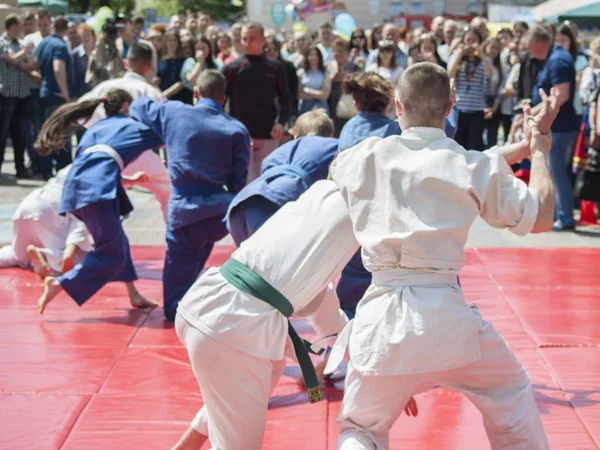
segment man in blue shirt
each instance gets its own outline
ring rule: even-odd
[[[540,60],[547,60],[544,68],[539,74],[532,93],[533,105],[541,104],[540,88],[548,95],[551,89],[555,89],[558,93],[560,110],[552,128],[552,146],[549,156],[549,167],[556,190],[556,208],[554,230],[573,230],[575,226],[575,221],[573,217],[574,201],[574,195],[569,173],[574,147],[578,134],[580,124],[575,112],[573,101],[576,84],[576,74],[574,62],[572,56],[560,46],[552,47],[552,36],[543,26],[534,26],[530,32],[529,50],[534,58]],[[534,113],[538,112],[534,107]]]
[[[44,111],[44,118],[47,119],[56,109],[70,100],[69,91],[69,86],[72,82],[72,62],[67,45],[64,40],[68,27],[68,23],[65,17],[59,15],[54,22],[54,33],[42,40],[36,50],[37,64],[42,77],[42,81],[40,89],[40,98],[42,107]],[[51,156],[39,159],[36,163],[38,167],[43,173],[44,179],[49,179],[52,175],[53,165],[55,161],[57,171],[68,165],[72,162],[71,147],[70,142],[66,142],[64,149]]]
[[[223,220],[230,202],[246,183],[250,153],[250,135],[243,124],[224,113],[222,105],[225,100],[225,78],[217,70],[206,70],[199,76],[196,94],[200,97],[195,107],[176,101],[156,103],[147,97],[140,97],[131,104],[130,111],[131,116],[147,125],[162,138],[167,150],[169,175],[173,186],[167,213],[167,248],[163,278],[164,308],[166,319],[174,321],[178,303],[201,273],[215,243],[227,235],[227,230]]]

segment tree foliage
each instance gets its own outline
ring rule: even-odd
[[[214,21],[229,21],[237,19],[244,14],[245,10],[246,0],[243,1],[244,7],[234,6],[231,1],[227,0],[154,0],[151,7],[157,9],[157,15],[160,17],[168,17],[174,14],[180,13],[205,11],[210,13]]]
[[[130,14],[135,10],[136,4],[136,0],[69,0],[69,10],[73,13],[81,13],[94,12],[103,6],[107,6],[117,13]]]

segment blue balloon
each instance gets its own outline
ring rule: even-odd
[[[289,15],[291,20],[294,21],[296,21],[298,19],[298,15],[296,11],[292,11]]]
[[[346,13],[341,13],[336,17],[335,21],[335,25],[336,29],[341,35],[347,39],[349,39],[353,31],[357,28],[356,23],[352,16]]]

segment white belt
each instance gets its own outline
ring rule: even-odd
[[[416,272],[399,269],[392,269],[372,272],[372,283],[377,286],[394,287],[426,286],[431,285],[457,285],[457,275],[447,274],[440,274],[421,272]],[[324,371],[326,375],[333,373],[345,357],[348,348],[354,320],[350,320],[339,334],[337,339],[331,351],[328,362]]]
[[[391,270],[382,270],[372,272],[372,283],[378,286],[397,287],[421,286],[432,285],[457,285],[457,275],[451,274],[441,274],[393,269]]]
[[[101,152],[105,153],[115,160],[119,167],[122,172],[124,168],[124,163],[122,158],[114,149],[109,146],[103,144],[99,144],[87,148],[82,152],[85,154],[93,153],[97,152]]]

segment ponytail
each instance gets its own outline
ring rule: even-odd
[[[77,103],[70,103],[63,105],[59,108],[47,119],[43,125],[38,138],[35,143],[35,148],[40,156],[47,156],[53,152],[64,148],[65,143],[71,136],[72,127],[77,126],[81,123],[87,122],[92,116],[100,104],[104,104],[104,107],[107,117],[112,117],[121,113],[125,103],[130,103],[134,100],[129,93],[121,89],[113,89],[106,96],[100,99],[90,100]]]

